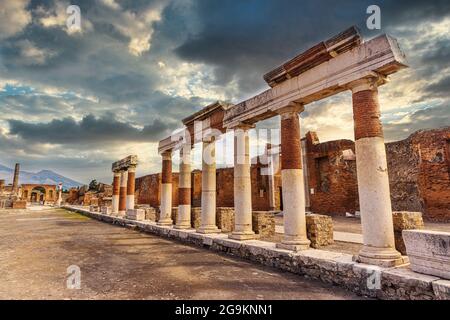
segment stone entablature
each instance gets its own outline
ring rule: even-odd
[[[113,172],[117,171],[128,170],[129,167],[137,166],[138,164],[138,159],[137,155],[131,155],[127,157],[112,164],[112,170]]]
[[[376,77],[380,79],[378,85],[385,83],[385,77],[407,67],[406,59],[398,44],[397,40],[387,35],[382,35],[356,47],[293,78],[289,79],[266,91],[254,97],[233,106],[225,112],[224,127],[233,127],[242,122],[253,123],[275,116],[277,110],[284,107],[293,101],[303,104],[307,104],[333,95],[349,89],[349,85],[357,80]]]

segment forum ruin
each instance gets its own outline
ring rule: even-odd
[[[396,227],[408,219],[419,229],[422,223],[422,214],[393,212],[393,206],[403,210],[404,199],[392,201],[390,177],[387,172],[393,168],[400,170],[398,148],[385,145],[378,94],[378,87],[388,84],[389,76],[408,67],[406,58],[395,39],[385,34],[364,42],[356,28],[350,28],[342,33],[309,49],[263,76],[270,89],[237,104],[218,101],[183,119],[182,128],[159,142],[158,151],[161,157],[161,173],[136,179],[137,155],[131,155],[112,164],[113,183],[110,192],[104,190],[105,197],[91,202],[86,194],[83,203],[89,209],[73,204],[79,204],[80,189],[69,193],[65,208],[86,214],[100,220],[126,226],[132,225],[141,230],[230,253],[293,272],[311,275],[322,280],[346,286],[359,293],[373,295],[356,283],[361,271],[367,276],[374,269],[384,273],[384,283],[404,291],[405,282],[428,283],[426,295],[450,297],[450,275],[449,233],[400,229]],[[315,133],[310,132],[302,139],[299,117],[307,105],[346,91],[351,92],[354,124],[355,142],[344,141],[321,145]],[[333,241],[332,221],[327,216],[311,215],[306,212],[327,214],[332,206],[339,215],[351,211],[360,213],[362,229],[362,248],[358,254],[351,256],[312,249],[327,245]],[[280,118],[280,147],[268,145],[265,152],[271,160],[265,166],[251,161],[249,132],[259,122],[274,117]],[[450,196],[447,187],[449,177],[445,176],[442,189],[418,193],[425,199],[438,198],[439,205],[433,206],[430,200],[414,201],[414,208],[426,210],[426,218],[449,221]],[[226,132],[234,132],[234,168],[216,169],[216,143]],[[284,236],[275,245],[259,240],[265,229],[275,229],[272,211],[282,211]],[[202,170],[192,170],[192,149],[200,143],[202,150]],[[322,175],[323,171],[344,168],[337,183]],[[443,148],[447,148],[446,159],[450,158],[450,131],[442,130]],[[260,169],[269,167],[278,160],[281,169],[262,177]],[[24,184],[22,194],[23,201],[34,199],[32,189]],[[177,151],[180,159],[179,173],[172,172],[172,158]],[[435,260],[426,258],[427,251],[436,251]],[[62,196],[54,190],[54,201],[60,204]],[[383,298],[394,298],[381,288],[376,289],[384,294]],[[337,154],[341,155],[332,165],[329,159]],[[420,180],[421,171],[417,169],[414,182]],[[413,271],[401,269],[410,264]],[[398,246],[399,237],[406,247]],[[232,186],[227,185],[232,178]]]

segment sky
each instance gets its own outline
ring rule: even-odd
[[[345,0],[341,1],[249,0],[106,0],[67,1],[0,0],[0,164],[12,167],[18,161],[27,172],[49,169],[86,184],[93,179],[108,183],[112,180],[111,163],[130,154],[137,154],[140,160],[137,176],[160,172],[161,158],[157,152],[157,142],[181,126],[181,119],[217,100],[221,100],[236,104],[268,89],[262,75],[301,52],[353,25],[357,25],[367,40],[385,32],[397,38],[411,66],[392,76],[389,83],[379,89],[381,109],[386,141],[402,140],[417,130],[450,126],[450,1],[387,1]],[[301,116],[303,134],[310,130],[316,131],[321,141],[353,138],[352,102],[350,93],[344,93],[307,105]],[[381,30],[367,30],[367,6],[377,4],[381,10]],[[81,30],[67,28],[67,7],[72,4],[80,6]],[[262,128],[278,128],[278,119],[274,118],[258,124]]]

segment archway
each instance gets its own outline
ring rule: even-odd
[[[38,187],[34,187],[31,191],[31,199],[30,199],[32,203],[43,203],[45,200],[46,191],[44,187],[40,186],[36,186]]]

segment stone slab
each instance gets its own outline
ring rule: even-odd
[[[132,220],[141,221],[145,220],[146,217],[145,210],[141,209],[128,209],[127,212],[126,218]]]
[[[412,270],[421,273],[440,277],[445,279],[450,280],[450,233],[438,231],[420,230],[405,230],[403,233],[403,238],[405,242],[407,253],[410,260]]]

